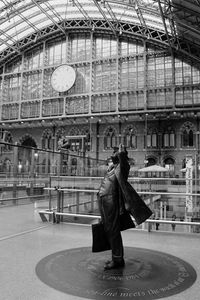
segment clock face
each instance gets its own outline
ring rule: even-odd
[[[76,76],[76,72],[75,71],[71,66],[67,65],[61,65],[54,70],[51,76],[51,84],[54,90],[55,90],[58,92],[63,92],[69,90],[73,85],[75,81]]]

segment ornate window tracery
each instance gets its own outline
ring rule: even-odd
[[[92,133],[90,129],[91,128],[83,128],[81,131],[81,135],[85,135],[86,137],[84,139],[84,149],[85,151],[89,151],[92,150]]]
[[[174,148],[175,146],[175,135],[174,130],[169,128],[170,129],[166,129],[163,134],[163,147],[166,148]]]
[[[165,157],[164,163],[164,167],[168,169],[171,175],[172,174],[174,173],[174,170],[175,160],[171,157],[167,157],[166,159]]]
[[[10,144],[13,144],[13,138],[11,133],[1,128],[0,129],[0,141],[7,143],[9,144],[0,145],[2,146],[1,148],[2,152],[7,152],[12,150],[12,145]]]
[[[158,146],[158,134],[156,129],[150,129],[147,131],[146,140],[145,138],[146,142],[146,148],[157,148]]]
[[[112,148],[118,146],[117,143],[117,138],[115,129],[113,127],[109,127],[106,131],[104,135],[104,149],[114,149]]]
[[[52,149],[53,147],[53,139],[52,141],[53,134],[51,130],[47,129],[43,132],[42,139],[42,149]]]
[[[132,127],[134,126],[130,126],[126,128],[124,132],[123,142],[126,147],[130,149],[136,149],[137,147],[137,142],[136,129]]]
[[[184,147],[194,147],[195,145],[194,135],[195,133],[195,129],[194,125],[190,122],[185,122],[187,123],[184,123],[181,129],[181,146]]]
[[[64,129],[63,128],[59,128],[56,132],[56,144],[55,142],[57,151],[59,147],[59,146],[58,142],[60,142],[58,141],[64,137]]]

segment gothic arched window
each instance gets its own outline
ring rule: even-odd
[[[130,128],[126,129],[124,135],[124,144],[126,147],[127,148],[132,149],[130,148],[134,149],[138,146],[136,145],[137,141],[135,131],[131,126]]]
[[[50,130],[45,130],[42,136],[42,149],[52,149],[53,146],[52,133]]]
[[[151,131],[151,130],[148,132],[147,133],[145,141],[146,139],[146,147],[149,148],[156,148],[158,145],[158,135],[156,131],[155,130]]]
[[[174,170],[174,166],[175,162],[173,158],[169,157],[164,160],[164,164],[165,168],[169,170],[170,174],[173,174]]]
[[[169,131],[166,131],[163,135],[163,145],[165,148],[170,147],[172,148],[175,147],[175,135],[173,131],[173,130]]]
[[[8,143],[9,144],[5,144],[2,148],[3,153],[4,152],[11,151],[12,149],[11,143],[12,145],[13,143],[13,139],[11,133],[5,130],[1,129],[0,130],[0,138],[2,142]]]
[[[184,124],[182,128],[182,147],[193,147],[194,145],[194,133],[195,129],[193,124],[189,122],[188,122]]]
[[[111,126],[110,129],[109,127],[105,133],[104,138],[104,149],[112,149],[112,148],[117,146],[117,139],[115,131]]]
[[[92,133],[90,129],[88,128],[83,128],[83,131],[82,129],[81,134],[86,136],[84,139],[84,150],[86,151],[90,151],[92,146],[92,136],[91,132]]]
[[[157,147],[157,133],[154,132],[152,135],[152,147],[155,147],[153,148]]]
[[[63,128],[59,128],[56,132],[56,148],[58,151],[59,145],[59,140],[60,142],[62,138],[63,140],[64,136],[64,129]]]
[[[188,136],[189,141],[187,142],[189,142],[189,146],[193,146],[194,144],[194,137],[193,132],[194,131],[190,130]]]
[[[156,164],[156,159],[154,157],[150,157],[146,160],[148,161],[147,166],[151,166]]]

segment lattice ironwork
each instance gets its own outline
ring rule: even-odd
[[[156,0],[152,1],[140,0],[70,0],[63,1],[41,0],[29,0],[25,1],[19,0],[4,0],[0,5],[0,39],[2,48],[0,50],[0,64],[8,59],[18,55],[27,48],[40,42],[51,36],[66,35],[69,30],[86,30],[107,31],[115,35],[117,38],[124,35],[135,36],[139,38],[147,38],[150,43],[154,43],[169,49],[174,52],[192,60],[200,62],[200,39],[199,35],[200,21],[200,0],[194,0],[189,1],[183,0],[178,1],[174,0]],[[47,24],[45,28],[40,28],[43,23]],[[78,17],[71,17],[71,12]],[[23,23],[25,24],[24,29],[24,36],[23,33]],[[22,29],[16,30],[19,26]]]
[[[91,30],[91,26],[95,31],[106,31],[112,33],[110,28],[110,24],[106,21],[102,19],[103,20],[94,20],[90,21],[85,19],[83,20],[77,19],[79,20],[71,20],[63,22],[62,26],[66,32],[70,31],[71,29],[82,30],[82,29],[87,30]],[[36,38],[38,43],[47,38],[62,34],[61,30],[59,29],[57,25],[54,24],[46,28],[25,38],[16,44],[16,48],[21,51],[25,49],[29,46],[36,46]],[[122,31],[124,36],[134,36],[143,39],[144,37],[144,28],[140,25],[136,25],[120,22],[122,23],[116,23],[112,22],[112,26],[116,32]],[[168,48],[168,39],[165,33],[166,32],[149,29],[147,31],[147,38],[149,42],[157,44],[165,48]],[[12,56],[12,57],[16,56],[15,48],[10,47],[3,51],[0,55],[0,62],[2,62]],[[189,45],[187,50],[190,50]]]

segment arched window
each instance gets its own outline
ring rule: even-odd
[[[175,136],[174,132],[170,132],[169,137],[169,146],[171,147],[175,147]]]
[[[169,147],[169,134],[168,133],[164,133],[164,147]]]
[[[183,136],[183,146],[188,146],[189,144],[189,136],[186,129],[185,131],[184,129],[183,133],[182,138]]]
[[[83,128],[81,132],[81,134],[86,136],[84,139],[84,151],[89,151],[93,149],[91,149],[92,145],[92,133],[90,129],[88,128]]]
[[[112,149],[112,148],[117,146],[117,139],[116,134],[114,128],[110,127],[110,129],[109,127],[105,133],[104,138],[104,149]]]
[[[45,159],[43,159],[41,166],[42,164],[42,173],[47,174],[48,173],[49,175],[51,167],[51,162],[48,158],[48,161],[45,157]]]
[[[8,132],[5,139],[6,143],[12,144],[13,143],[13,139],[11,134],[12,133]],[[10,145],[6,145],[6,151],[11,151],[12,150],[12,146]]]
[[[26,147],[30,147],[37,148],[37,145],[35,141],[32,137],[33,136],[26,135],[21,138],[23,139],[20,139],[21,145]]]
[[[185,157],[182,161],[182,167],[183,169],[186,168],[186,161]]]
[[[64,133],[64,129],[63,128],[59,128],[56,132],[56,148],[58,151],[59,145],[59,140],[60,142],[62,138],[63,139],[65,134]]]
[[[69,132],[69,138],[70,150],[76,152],[83,151],[83,149],[82,138],[78,136],[82,135],[81,134],[80,131],[77,127],[73,127]]]
[[[164,160],[164,164],[165,168],[169,170],[170,174],[174,173],[174,164],[175,162],[173,161],[175,160],[170,157],[169,157]]]
[[[195,129],[193,124],[189,122],[188,122],[184,124],[182,128],[182,147],[193,147],[194,145],[194,133]]]
[[[164,133],[163,136],[163,147],[167,148],[169,147],[171,148],[175,147],[175,135],[173,131],[168,131]]]
[[[126,129],[124,133],[124,139],[123,137],[124,145],[127,147],[125,148],[133,149],[137,148],[137,144],[136,144],[137,142],[135,130],[131,127],[130,127]]]
[[[42,149],[52,149],[53,146],[52,133],[50,130],[45,130],[42,136]]]
[[[3,129],[0,129],[0,140],[3,142],[8,143],[8,144],[2,145],[2,151],[5,152],[10,151],[12,150],[12,146],[10,145],[8,145],[13,143],[13,139],[11,133]]]
[[[3,172],[7,172],[5,173],[10,174],[11,170],[11,161],[7,158],[6,157],[3,163]]]
[[[74,127],[70,129],[72,130],[69,131],[69,136],[81,135],[80,134],[80,132],[78,128]]]
[[[156,148],[158,145],[158,135],[156,131],[154,130],[151,131],[150,129],[146,136],[146,147],[149,148]]]
[[[194,141],[194,137],[193,132],[194,131],[190,130],[188,135],[189,141],[189,146],[193,146]]]
[[[153,133],[152,136],[152,147],[157,147],[157,133]]]
[[[146,139],[146,145],[149,149],[151,146],[151,134],[147,134]]]
[[[155,158],[151,157],[150,157],[146,160],[148,160],[147,166],[151,166],[156,164],[156,162]]]

